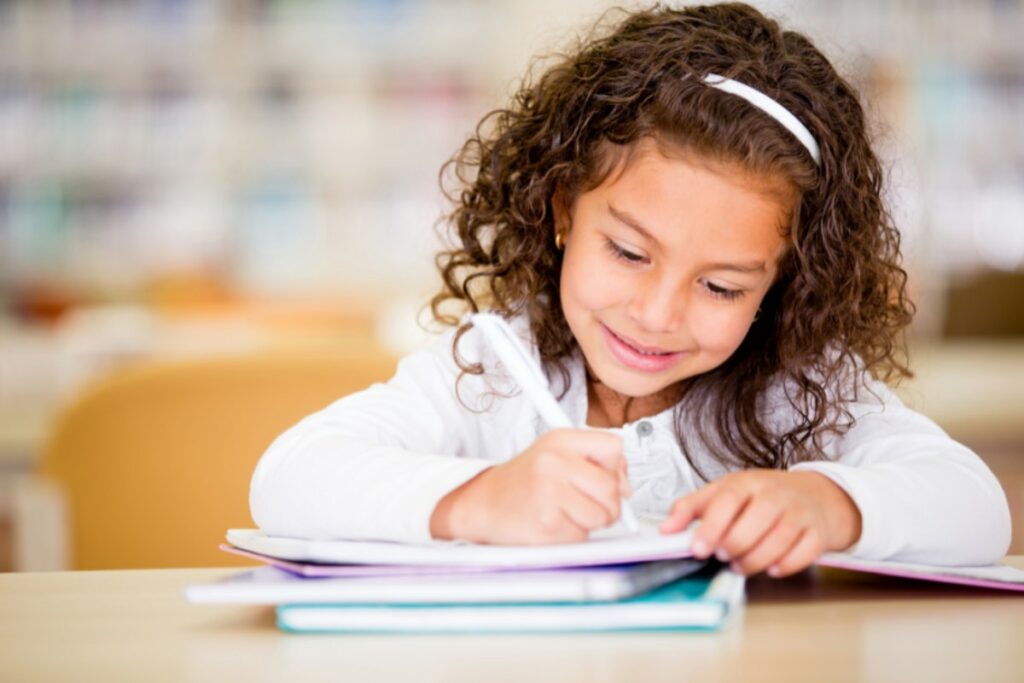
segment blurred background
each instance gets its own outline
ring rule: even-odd
[[[349,388],[341,378],[386,378],[396,358],[429,339],[417,320],[437,281],[431,257],[439,242],[433,230],[444,209],[437,173],[486,112],[505,104],[533,56],[564,48],[612,5],[598,1],[482,0],[0,0],[0,570],[218,564],[217,535],[204,536],[187,525],[250,526],[244,497],[253,464],[275,432]],[[888,193],[900,227],[918,316],[911,333],[911,365],[919,375],[899,389],[906,401],[981,454],[1003,481],[1018,527],[1012,552],[1024,552],[1024,275],[1024,3],[1020,0],[791,1],[751,3],[810,36],[865,96],[879,151],[892,173]],[[255,393],[274,396],[299,363],[317,389],[295,388],[287,410],[244,408]],[[210,547],[201,557],[183,546],[147,556],[141,537],[166,528]],[[237,379],[253,375],[240,360],[281,371],[258,386]],[[213,400],[234,402],[234,416],[215,415]],[[196,376],[172,395],[166,384]],[[156,488],[178,503],[157,504]],[[146,517],[158,506],[171,522]]]

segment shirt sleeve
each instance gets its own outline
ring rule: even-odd
[[[973,451],[949,437],[935,422],[909,408],[882,382],[869,380],[857,402],[847,405],[856,420],[847,433],[826,445],[826,461],[799,463],[790,471],[816,471],[830,478],[854,500],[862,516],[862,532],[859,540],[847,552],[866,559],[886,559],[938,565],[988,565],[1004,557],[1010,542],[1010,514],[1005,494],[993,473]]]
[[[478,415],[467,410],[456,393],[456,381],[461,371],[452,358],[451,346],[454,330],[440,337],[431,347],[404,357],[392,379],[341,399],[307,417],[278,437],[262,456],[253,474],[250,490],[250,508],[254,521],[266,534],[315,539],[370,539],[416,543],[430,540],[429,519],[440,498],[493,464],[493,460],[470,456],[466,444],[474,440],[469,431],[478,428]]]

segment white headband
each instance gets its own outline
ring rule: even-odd
[[[763,93],[749,86],[716,74],[709,74],[702,80],[706,84],[720,90],[739,96],[766,113],[776,120],[788,130],[807,148],[817,165],[821,164],[820,149],[815,139],[807,128],[788,110],[776,101]]]

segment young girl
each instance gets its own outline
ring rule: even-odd
[[[904,406],[883,382],[911,375],[898,356],[913,307],[907,298],[897,232],[880,197],[884,175],[869,143],[858,95],[809,41],[741,3],[633,12],[608,35],[592,39],[520,90],[509,108],[492,113],[455,158],[457,246],[438,257],[445,287],[431,302],[435,318],[455,327],[429,348],[404,358],[392,380],[340,400],[288,430],[267,450],[252,477],[251,506],[255,522],[268,534],[316,538],[360,538],[420,542],[433,538],[512,544],[575,542],[618,520],[622,495],[642,514],[664,517],[659,531],[671,534],[700,519],[692,549],[700,558],[714,554],[746,574],[786,575],[807,567],[824,551],[847,551],[864,558],[947,564],[986,564],[1004,555],[1011,529],[1005,496],[987,466],[928,419]],[[575,429],[545,431],[537,413],[472,324],[442,311],[453,301],[474,311],[486,308],[504,315],[534,351]]]

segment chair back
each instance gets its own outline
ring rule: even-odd
[[[258,458],[277,435],[306,415],[343,396],[389,378],[395,370],[396,358],[369,347],[355,352],[262,352],[248,355],[173,362],[154,362],[118,370],[89,387],[56,421],[41,461],[41,476],[55,482],[63,492],[69,519],[70,559],[73,569],[152,568],[238,565],[250,563],[218,550],[227,528],[253,526],[248,509],[248,485]]]

